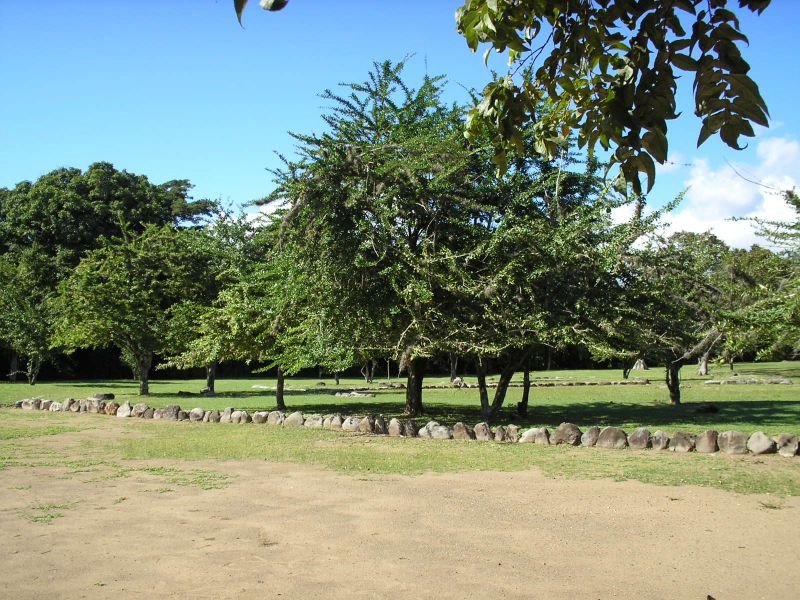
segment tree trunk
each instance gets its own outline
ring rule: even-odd
[[[151,367],[152,359],[152,353],[146,352],[136,357],[136,370],[138,374],[139,386],[139,395],[149,395],[149,371]]]
[[[677,405],[681,404],[680,379],[680,370],[682,365],[678,362],[673,362],[666,365],[666,384],[669,390],[670,400],[673,405]]]
[[[19,369],[19,356],[16,351],[12,350],[10,360],[10,370],[8,376],[9,382],[14,383],[16,382]]]
[[[387,382],[391,380],[390,367],[390,359],[387,358],[386,360],[387,372]]]
[[[449,354],[450,366],[450,382],[452,383],[457,377],[458,356],[453,354]]]
[[[29,385],[35,385],[41,366],[41,359],[37,357],[33,358],[29,358],[27,365],[27,373],[26,373]]]
[[[338,386],[340,383],[340,374],[337,372],[334,373],[335,384]]]
[[[284,392],[285,378],[282,370],[279,366],[277,370],[276,391],[276,400],[277,410],[284,411],[286,410],[286,406],[284,396]],[[338,383],[338,376],[337,378],[337,385]]]
[[[486,379],[486,375],[488,370],[488,360],[480,356],[476,361],[475,366],[478,383],[479,395],[481,408],[481,412],[484,417],[489,413],[490,409]]]
[[[206,392],[210,394],[215,394],[215,386],[216,372],[218,364],[216,361],[206,366]]]
[[[422,401],[422,386],[427,363],[427,359],[420,357],[408,360],[407,373],[406,399],[405,410],[405,414],[411,416],[417,416],[424,413],[424,409]]]
[[[698,358],[698,367],[697,374],[700,376],[706,376],[710,374],[709,363],[710,351],[706,351],[702,356]]]
[[[527,363],[524,368],[523,377],[523,387],[522,398],[520,402],[517,406],[517,411],[518,415],[523,417],[527,416],[528,412],[529,399],[531,383],[530,376],[530,368]]]
[[[546,355],[545,370],[549,372],[552,368],[553,349],[552,347],[548,347],[546,351]]]

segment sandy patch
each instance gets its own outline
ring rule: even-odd
[[[792,598],[800,587],[800,499],[737,495],[712,489],[661,487],[632,482],[551,480],[534,471],[509,473],[480,472],[410,477],[354,477],[303,466],[254,462],[128,462],[124,466],[11,468],[0,472],[0,552],[4,582],[0,596],[11,598],[390,598],[411,596],[421,598],[707,598]],[[62,451],[77,453],[79,434],[66,434],[58,440]]]

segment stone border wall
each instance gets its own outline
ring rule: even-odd
[[[214,423],[250,423],[302,427],[398,437],[412,437],[432,439],[450,439],[555,445],[561,444],[612,449],[632,448],[707,453],[722,452],[728,454],[779,454],[785,457],[796,457],[800,452],[799,436],[785,433],[771,438],[761,431],[748,434],[736,431],[719,432],[708,430],[698,435],[679,431],[671,435],[659,430],[652,432],[646,428],[639,428],[629,434],[617,427],[591,427],[583,431],[572,423],[562,423],[552,431],[545,427],[522,430],[514,424],[491,427],[484,421],[473,426],[459,422],[450,427],[431,420],[420,428],[414,420],[393,418],[387,423],[383,415],[304,415],[300,412],[258,411],[251,413],[230,407],[222,411],[205,409],[198,407],[187,411],[176,405],[155,409],[144,403],[115,403],[113,394],[98,394],[85,399],[58,402],[36,398],[15,402],[15,408],[31,410],[104,414],[121,418],[135,418]]]

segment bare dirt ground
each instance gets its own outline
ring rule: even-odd
[[[795,597],[800,586],[800,499],[742,495],[696,487],[659,487],[632,482],[552,480],[534,471],[510,473],[481,472],[411,477],[356,477],[303,466],[258,462],[135,462],[119,467],[13,467],[0,472],[0,598],[489,598],[697,598],[736,599]],[[51,445],[79,457],[81,433],[60,435]]]

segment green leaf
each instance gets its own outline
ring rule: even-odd
[[[687,55],[682,54],[678,53],[670,54],[670,62],[678,68],[685,71],[696,71],[698,67],[696,60]]]

